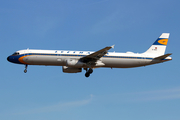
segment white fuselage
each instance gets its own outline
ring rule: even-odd
[[[63,66],[70,66],[68,65],[67,64],[67,60],[72,59],[78,60],[83,57],[93,53],[94,52],[86,51],[74,51],[54,50],[38,50],[26,49],[28,50],[24,50],[16,51],[20,54],[16,56],[13,57],[17,57],[16,59],[18,59],[17,63],[21,64],[34,65],[42,65]],[[166,59],[160,60],[154,60],[152,59],[160,55],[151,55],[131,53],[131,52],[124,53],[108,52],[107,54],[100,58],[97,62],[97,64],[92,68],[101,67],[121,68],[128,68],[135,67],[144,66],[148,65],[162,62],[166,61],[171,60],[171,57],[167,57]],[[87,65],[83,65],[82,68],[86,68],[88,67]],[[72,67],[79,67],[81,66],[76,65]],[[11,58],[11,59],[15,59],[15,58]]]

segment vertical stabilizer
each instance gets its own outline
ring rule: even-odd
[[[170,33],[162,33],[161,35],[152,45],[145,53],[146,54],[153,54],[164,55],[166,49],[166,45],[167,45]]]

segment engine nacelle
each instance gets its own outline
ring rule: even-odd
[[[63,72],[66,73],[77,73],[82,71],[82,68],[76,68],[72,67],[62,66]]]
[[[85,63],[78,61],[80,60],[72,59],[67,59],[66,61],[66,65],[72,67],[83,67],[81,66],[85,65]]]

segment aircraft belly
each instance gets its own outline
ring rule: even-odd
[[[150,63],[151,61],[152,60],[138,59],[124,59],[126,58],[122,59],[112,58],[111,59],[107,58],[102,60],[105,65],[104,67],[108,67],[121,68],[126,68],[137,67],[144,66]]]
[[[60,66],[64,65],[64,61],[61,57],[53,56],[26,56],[28,57],[24,57],[23,60],[25,63],[33,65],[55,65]]]
[[[106,67],[121,68],[125,68],[138,67],[147,65],[152,64],[152,60],[142,59],[134,59],[118,58],[105,58],[101,59],[102,63],[106,64],[105,65],[101,67]],[[24,56],[23,60],[24,64],[37,65],[47,65],[62,66],[66,66],[66,62],[67,58],[59,56]]]

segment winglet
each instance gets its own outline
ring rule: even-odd
[[[113,45],[110,47],[114,49],[114,46],[116,45]]]

